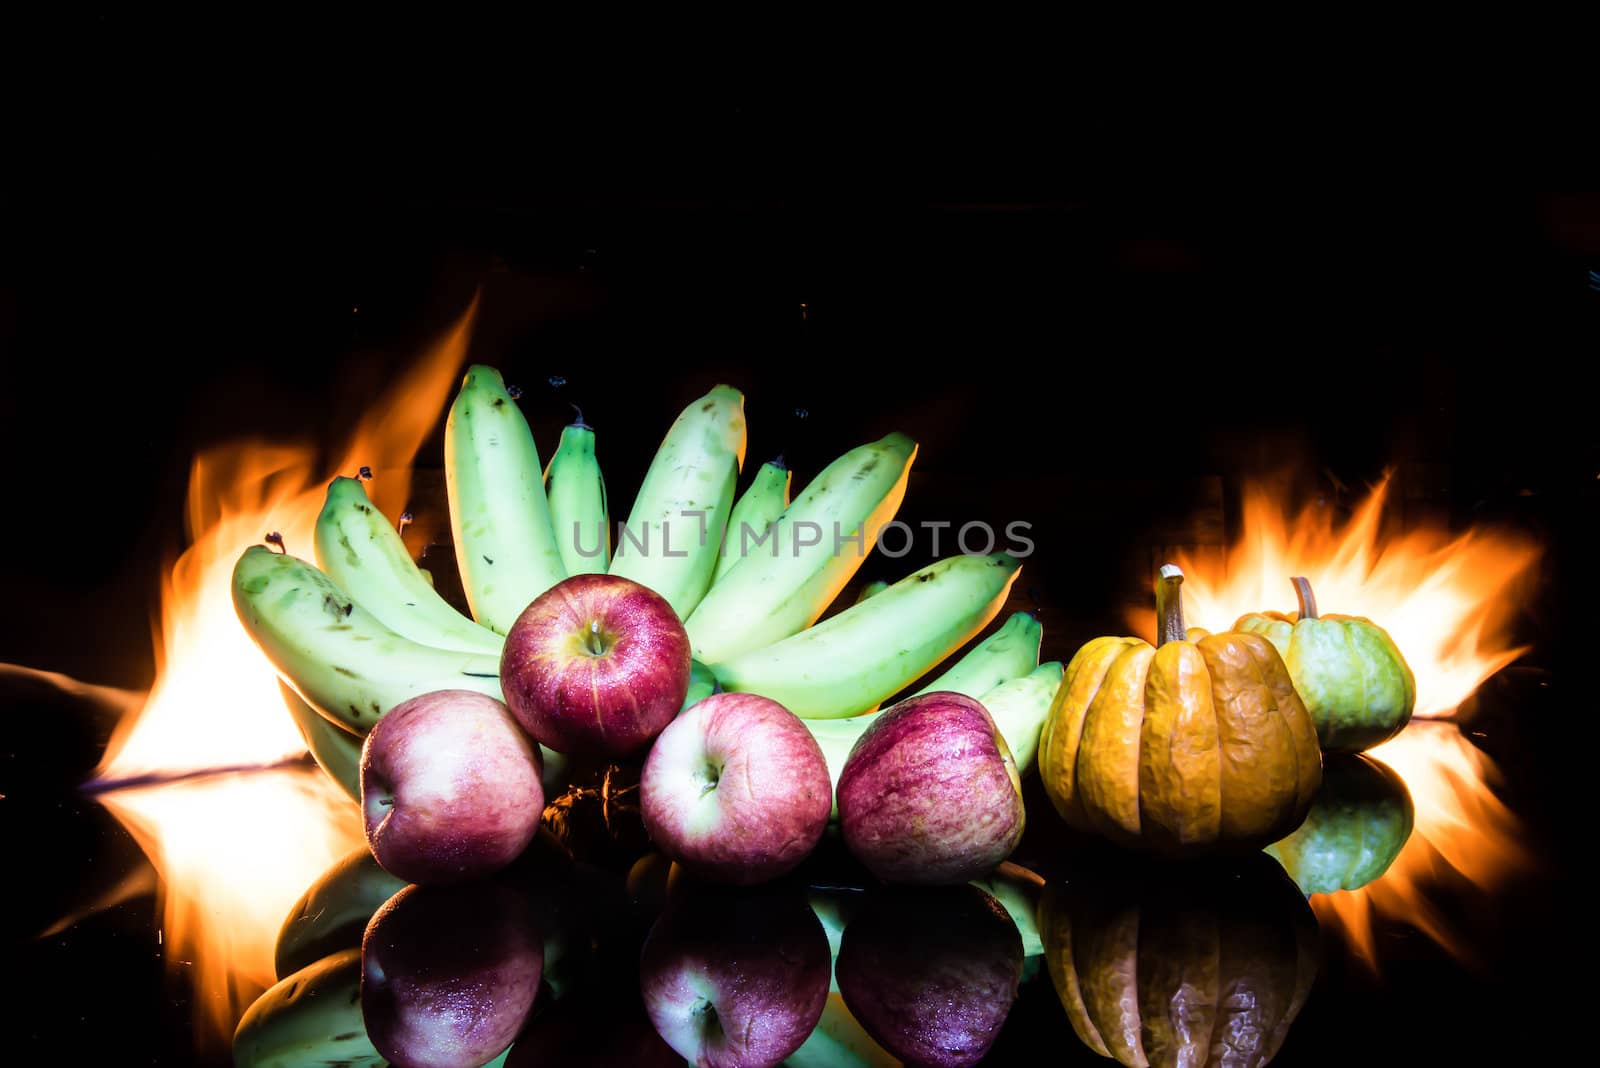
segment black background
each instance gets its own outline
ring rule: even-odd
[[[404,191],[405,181],[306,173],[285,182],[75,179],[58,191],[12,199],[0,267],[0,454],[7,458],[0,550],[10,611],[0,614],[0,659],[140,689],[154,678],[148,626],[162,561],[182,546],[182,498],[194,452],[233,437],[310,438],[330,445],[390,376],[482,294],[471,358],[503,368],[547,453],[576,401],[596,432],[618,519],[664,429],[685,402],[721,380],[746,390],[751,464],[782,452],[802,482],[842,449],[900,428],[922,443],[902,519],[1030,521],[1038,547],[1012,597],[1044,618],[1047,655],[1064,659],[1090,635],[1124,630],[1123,606],[1141,596],[1156,547],[1185,543],[1209,475],[1221,478],[1226,527],[1245,478],[1287,474],[1300,489],[1346,509],[1388,468],[1398,471],[1407,516],[1509,524],[1541,538],[1547,553],[1517,623],[1534,652],[1484,689],[1476,723],[1544,862],[1497,902],[1456,902],[1486,963],[1462,969],[1415,934],[1388,932],[1395,963],[1381,981],[1332,963],[1278,1063],[1548,1055],[1579,1039],[1568,1013],[1579,997],[1552,969],[1586,970],[1587,917],[1560,873],[1589,798],[1584,566],[1595,540],[1599,458],[1590,385],[1600,311],[1600,197],[1453,189],[1289,189],[928,199],[880,192],[734,200],[557,193],[489,177],[472,196]],[[51,1050],[64,1034],[85,1058],[166,1064],[187,1050],[185,992],[152,952],[153,907],[146,897],[43,943],[31,937],[139,856],[112,819],[74,793],[109,729],[68,700],[13,694],[0,724],[0,818],[8,853],[5,925],[26,990],[13,1012],[25,1051]],[[1082,1052],[1049,1000],[1035,998],[1019,1027],[1069,1058]],[[923,563],[925,551],[899,562],[871,559],[862,577],[893,577]],[[417,460],[425,470],[441,461],[437,432]]]

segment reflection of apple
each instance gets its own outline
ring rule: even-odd
[[[361,999],[366,1029],[375,1047],[388,1061],[413,1068],[470,1068],[487,1063],[509,1046],[523,1025],[539,990],[543,964],[541,935],[532,908],[519,892],[494,882],[478,882],[460,886],[408,888],[397,894],[374,915],[363,940]]]
[[[628,989],[614,989],[608,984],[625,973],[619,968],[548,1007],[540,1007],[516,1040],[503,1068],[617,1068],[683,1068],[683,1059],[657,1033],[645,1013],[630,971]]]
[[[830,959],[827,937],[803,894],[793,888],[733,890],[702,884],[680,886],[646,938],[640,961],[641,990],[647,1011],[659,1034],[681,1055],[696,1065],[735,1066],[771,1066],[782,1061],[802,1045],[820,1018],[829,991]]]
[[[1024,813],[1019,776],[1007,744],[981,703],[959,693],[938,691],[910,698],[885,711],[857,740],[840,775],[837,796],[841,833],[850,851],[878,878],[890,883],[959,884],[989,873],[1011,853],[1024,833]]]
[[[793,869],[811,852],[825,831],[832,805],[832,788],[826,761],[813,735],[797,717],[775,701],[754,694],[722,693],[705,698],[682,713],[659,736],[646,759],[641,780],[642,815],[646,829],[657,847],[698,875],[715,881],[747,885],[770,880]]]
[[[1023,969],[1023,942],[1008,914],[992,897],[972,886],[884,889],[874,892],[845,928],[836,966],[839,989],[847,1006],[865,1030],[891,1054],[911,1064],[938,1066],[972,1065],[982,1059],[996,1039],[1016,997]]]
[[[505,867],[523,851],[537,831],[544,801],[541,780],[541,755],[500,701],[471,691],[445,690],[420,695],[396,706],[375,725],[364,745],[361,770],[366,837],[377,860],[389,873],[418,884],[459,882],[484,876]]]
[[[690,646],[684,627],[669,603],[654,591],[617,575],[577,575],[562,581],[532,602],[509,629],[501,659],[501,688],[514,716],[539,742],[559,752],[613,758],[641,750],[672,720],[684,703],[690,680]]]

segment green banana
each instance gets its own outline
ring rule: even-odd
[[[371,503],[361,480],[339,476],[330,483],[324,506],[317,520],[314,540],[317,564],[324,573],[387,627],[413,641],[443,649],[498,656],[504,643],[500,636],[456,612],[419,572],[397,531]]]
[[[1000,684],[1025,675],[1037,666],[1043,627],[1029,612],[1019,611],[1013,613],[999,629],[972,649],[955,664],[916,694],[940,691],[952,691],[978,698]]]
[[[334,952],[360,946],[367,923],[378,908],[407,885],[406,881],[388,873],[378,865],[365,843],[335,863],[307,889],[290,911],[279,932],[275,947],[275,974],[281,979]]]
[[[738,498],[729,516],[712,581],[714,586],[748,551],[761,551],[751,547],[761,544],[766,532],[788,506],[792,473],[780,459],[764,463],[745,492]]]
[[[320,715],[287,683],[280,679],[279,686],[287,708],[316,763],[349,796],[360,804],[360,764],[363,739]]]
[[[691,659],[690,684],[680,711],[685,710],[694,704],[720,690],[715,675],[703,664]]]
[[[984,556],[964,555],[942,560],[912,574],[881,593],[795,635],[711,667],[726,690],[758,693],[778,702],[802,718],[840,718],[855,715],[901,690],[957,649],[997,614],[1021,568],[1018,560],[1007,553]]]
[[[392,707],[413,696],[444,689],[469,689],[501,700],[498,658],[437,649],[399,636],[362,608],[324,574],[306,561],[259,546],[247,547],[234,568],[232,590],[236,612],[245,629],[280,674],[311,707],[336,725],[363,735]],[[541,745],[544,762],[543,782],[548,797],[559,793],[566,783],[566,757]]]
[[[901,1062],[886,1051],[867,1033],[844,1003],[842,996],[836,989],[829,993],[825,1006],[816,1026],[801,1046],[782,1063],[792,1068],[900,1068]]]
[[[359,947],[333,954],[292,974],[264,992],[243,1014],[233,1037],[233,1057],[236,1068],[369,1068],[383,1068],[386,1062],[368,1039],[360,1002],[362,952]]]
[[[542,468],[531,430],[497,370],[475,364],[469,368],[447,418],[445,437],[445,472],[455,551],[463,585],[474,619],[495,632],[504,635],[529,603],[566,577],[542,482]]]
[[[876,580],[863,586],[854,603],[859,603],[868,599],[887,589],[890,584],[884,580]]]
[[[986,692],[980,700],[995,722],[1012,753],[1019,776],[1028,774],[1034,767],[1042,729],[1063,679],[1063,665],[1058,661],[1049,661],[1041,664],[1027,675],[1006,682]]]
[[[564,428],[556,450],[544,472],[551,520],[566,575],[605,574],[609,563],[611,546],[608,507],[605,483],[596,455],[594,430],[582,422],[581,414],[578,421]]]
[[[628,519],[618,538],[609,573],[643,584],[663,596],[686,621],[709,589],[744,456],[747,436],[742,392],[721,384],[689,405],[677,418],[663,440],[645,476]]]
[[[769,529],[770,549],[753,547],[711,590],[686,623],[694,657],[714,666],[797,634],[815,622],[859,568],[903,500],[908,474],[917,450],[916,442],[896,432],[876,442],[851,450],[826,467],[783,512]]]

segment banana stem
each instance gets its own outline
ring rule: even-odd
[[[1158,646],[1173,641],[1184,640],[1186,632],[1182,609],[1181,587],[1184,577],[1177,565],[1166,564],[1161,566],[1156,586],[1158,629]]]
[[[1294,584],[1299,604],[1299,619],[1318,619],[1317,606],[1309,580],[1303,577],[1295,577],[1290,580]]]

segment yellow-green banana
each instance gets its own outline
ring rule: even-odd
[[[368,922],[380,906],[406,886],[406,881],[389,874],[379,866],[365,843],[335,863],[309,887],[295,904],[279,931],[275,948],[275,974],[281,979],[334,952],[359,947]]]
[[[697,661],[691,660],[690,671],[690,684],[680,711],[684,710],[719,691],[719,687],[714,674],[704,665]]]
[[[985,626],[1000,609],[1021,567],[1018,560],[1007,553],[984,556],[964,555],[946,559],[922,569],[875,596],[789,638],[711,666],[725,690],[759,693],[780,703],[802,718],[839,718],[855,715],[887,698],[925,673]]]
[[[756,473],[752,483],[738,499],[729,516],[712,580],[714,585],[749,551],[761,551],[751,547],[761,544],[766,532],[788,506],[792,473],[782,460],[765,462]]]
[[[386,1063],[368,1038],[360,1001],[362,955],[359,947],[333,954],[288,976],[262,994],[245,1012],[233,1036],[233,1057],[236,1068],[382,1068]]]
[[[445,435],[445,471],[455,551],[465,593],[474,619],[497,633],[504,635],[529,603],[566,577],[542,481],[542,467],[529,425],[495,369],[479,365],[470,366],[448,416]]]
[[[894,433],[876,442],[855,448],[826,467],[783,512],[769,529],[769,541],[761,547],[750,546],[745,556],[709,592],[686,624],[694,656],[713,666],[799,633],[814,623],[861,566],[883,527],[894,517],[904,496],[907,477],[918,447],[904,434]]]
[[[876,580],[863,586],[856,598],[855,603],[859,603],[868,599],[887,589],[890,584],[884,580]]]
[[[279,685],[285,704],[314,760],[343,791],[359,804],[360,800],[360,764],[363,739],[319,714],[287,683],[280,679]]]
[[[564,428],[558,445],[544,473],[552,526],[567,575],[604,574],[609,566],[611,545],[608,506],[604,479],[596,456],[594,431],[580,417],[578,421]]]
[[[1043,627],[1031,613],[1021,611],[1013,613],[998,630],[973,648],[955,664],[917,692],[952,691],[978,698],[1002,683],[1024,676],[1037,666]]]
[[[689,405],[676,419],[659,448],[639,490],[625,527],[619,532],[609,573],[643,584],[663,596],[686,621],[709,589],[744,456],[747,436],[742,392],[721,384]]]
[[[504,643],[500,636],[456,612],[434,589],[417,568],[398,533],[370,501],[361,480],[339,476],[331,482],[315,528],[316,561],[321,570],[383,624],[406,638],[438,648],[498,656]]]
[[[441,689],[468,689],[502,700],[498,658],[432,648],[399,636],[358,605],[328,577],[304,560],[254,545],[243,552],[233,571],[232,593],[236,612],[246,631],[281,675],[315,710],[335,724],[364,736],[387,711],[408,698]],[[566,758],[543,746],[545,791],[565,787]]]
[[[1036,759],[1042,728],[1063,678],[1063,665],[1058,661],[1048,661],[1040,665],[1027,675],[1005,682],[983,694],[980,700],[995,722],[1012,753],[1019,776],[1032,771]]]

